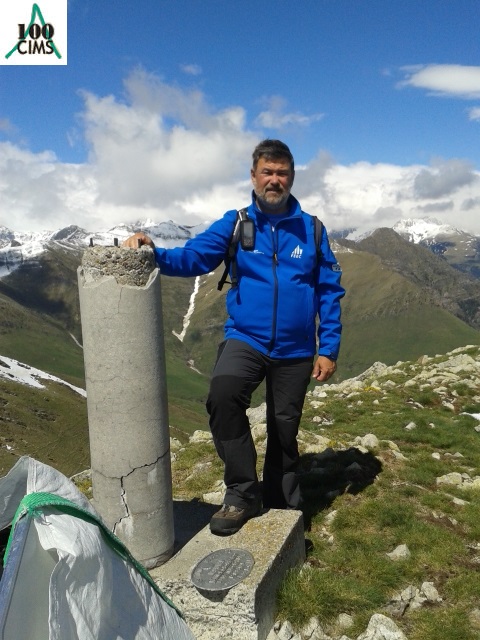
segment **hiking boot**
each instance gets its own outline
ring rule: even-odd
[[[213,534],[220,535],[230,535],[235,533],[240,530],[243,525],[251,518],[259,514],[261,510],[261,503],[257,501],[244,508],[224,504],[220,510],[213,515],[210,522],[210,529]]]

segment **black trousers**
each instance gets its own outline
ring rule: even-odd
[[[300,508],[300,493],[296,471],[299,457],[297,437],[304,401],[312,370],[312,358],[273,359],[260,353],[242,341],[230,339],[220,345],[206,405],[210,418],[210,425],[216,449],[225,466],[224,479],[226,486],[225,504],[232,505],[242,508],[252,501],[262,498],[264,508]],[[267,429],[267,443],[263,475],[262,496],[256,470],[257,456],[246,411],[250,406],[252,392],[266,379]]]

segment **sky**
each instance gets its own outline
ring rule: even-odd
[[[293,192],[307,212],[320,216],[329,231],[352,228],[362,231],[393,225],[402,218],[432,217],[480,236],[480,0],[138,0],[134,3],[123,0],[68,0],[68,64],[63,66],[0,66],[0,225],[19,231],[57,230],[73,223],[89,231],[105,230],[118,224],[147,219],[193,225],[219,218],[226,210],[244,207],[250,201],[251,152],[263,138],[278,138],[287,143],[295,156],[296,174]]]

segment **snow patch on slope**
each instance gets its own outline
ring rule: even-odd
[[[57,377],[7,357],[0,356],[0,377],[15,382],[36,388],[45,388],[45,385],[40,382],[40,380],[51,381],[64,385],[86,398],[86,391],[70,384]]]

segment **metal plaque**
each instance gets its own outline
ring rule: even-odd
[[[195,566],[192,571],[191,580],[196,588],[208,591],[219,591],[228,589],[236,585],[249,575],[254,565],[254,557],[249,551],[241,549],[223,549],[212,552],[200,560]]]

